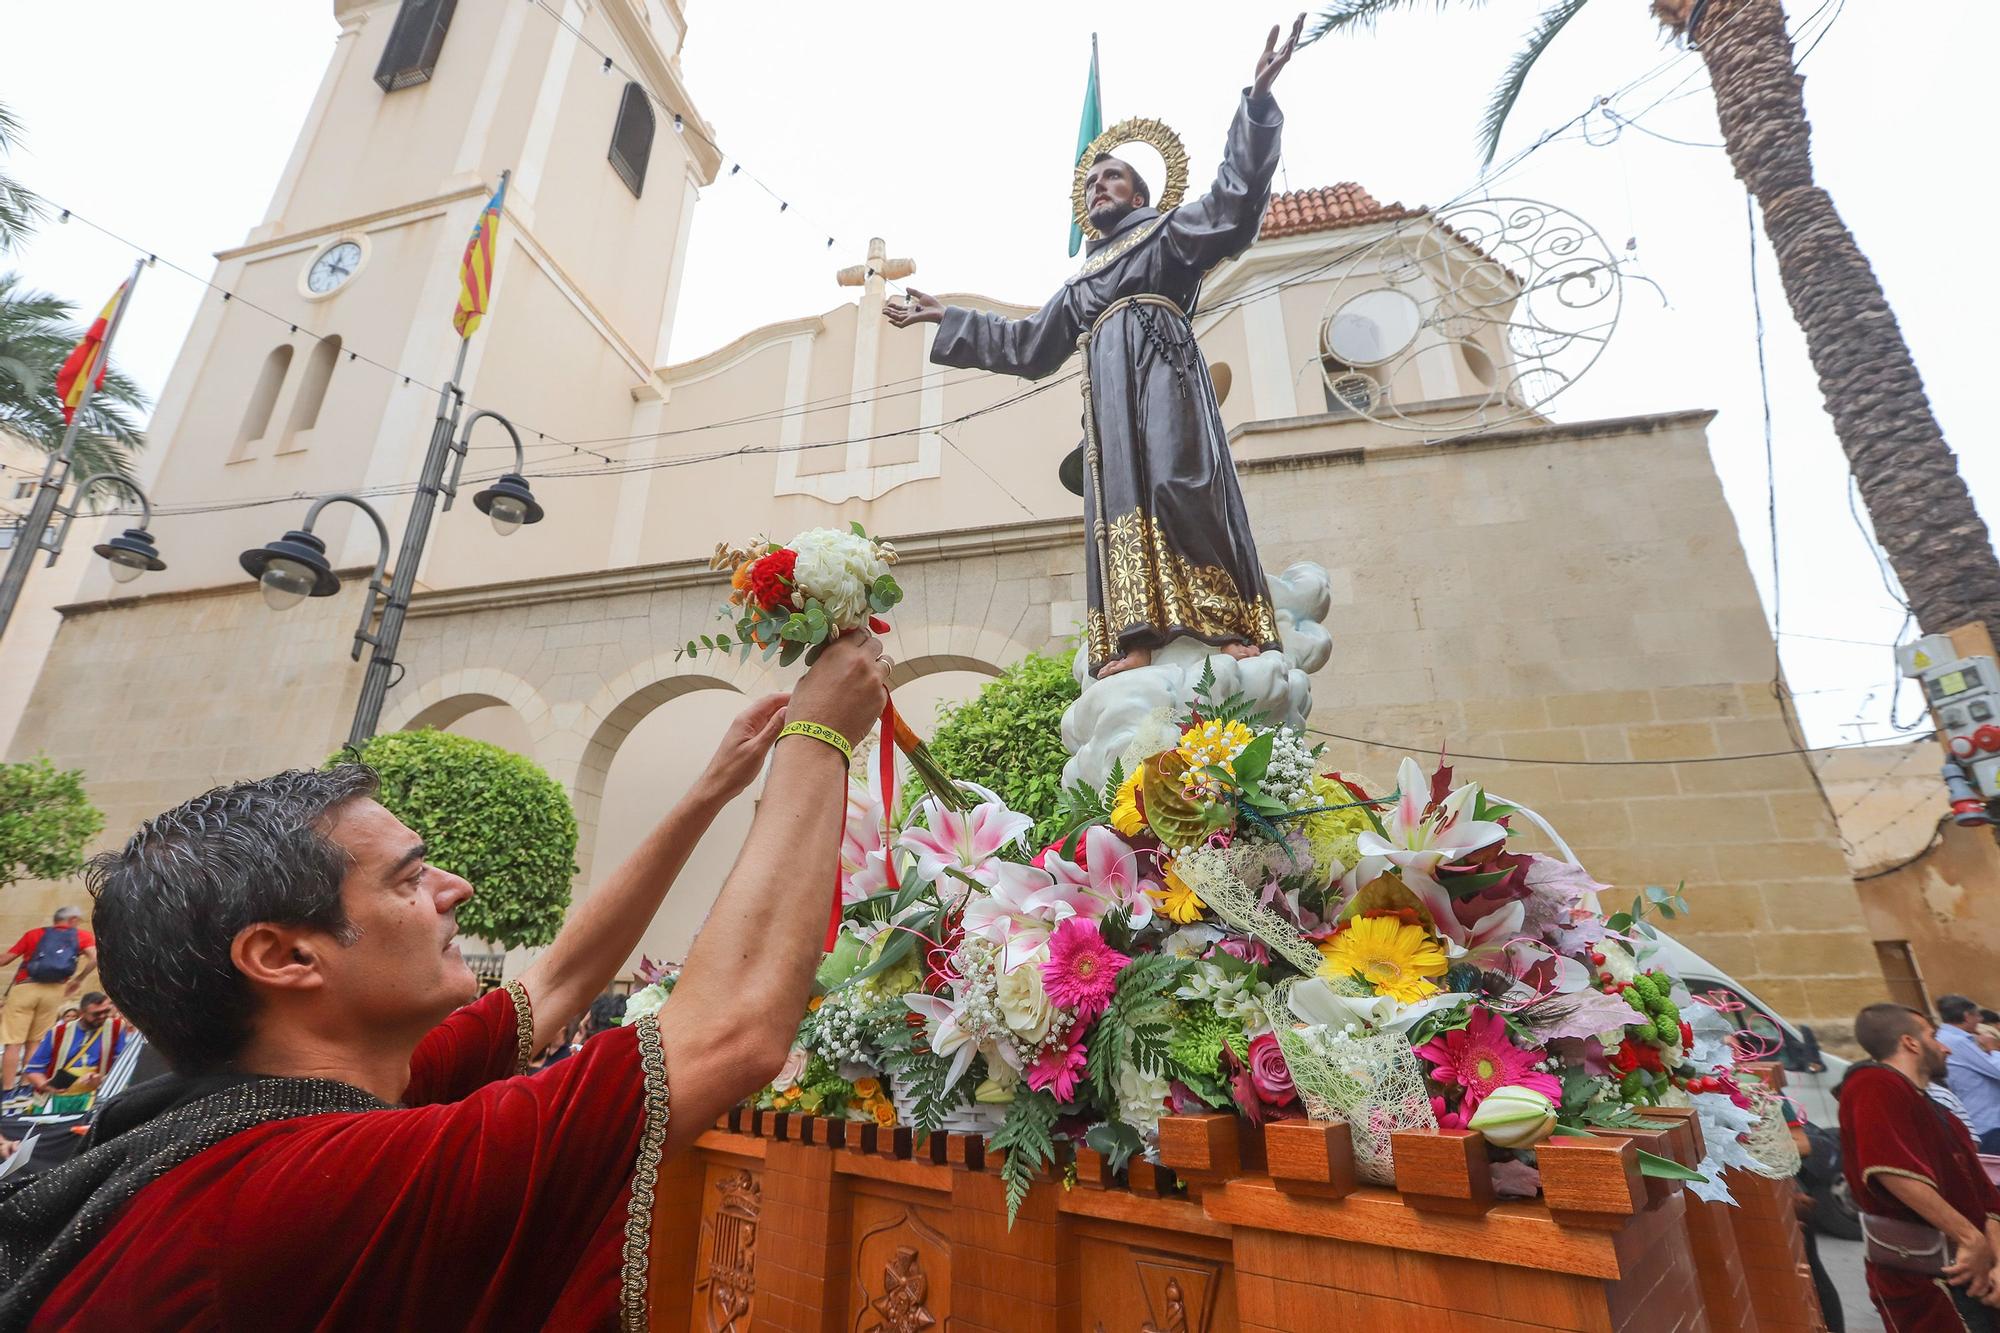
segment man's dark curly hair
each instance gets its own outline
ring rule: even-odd
[[[261,922],[324,929],[347,943],[356,937],[340,897],[350,858],[326,833],[329,817],[341,804],[376,793],[376,775],[363,765],[343,764],[326,771],[293,770],[212,790],[145,822],[121,849],[94,857],[86,874],[95,901],[94,924],[103,983],[119,1008],[180,1073],[193,1074],[229,1068],[251,1035],[256,996],[229,956],[234,939],[245,927]]]

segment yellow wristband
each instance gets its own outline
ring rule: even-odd
[[[818,740],[839,750],[847,762],[851,765],[853,755],[850,743],[836,730],[811,721],[798,720],[789,722],[781,728],[779,739],[789,735],[802,735]]]

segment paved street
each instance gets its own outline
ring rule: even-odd
[[[1839,1291],[1847,1330],[1851,1333],[1878,1333],[1884,1327],[1867,1297],[1861,1242],[1834,1239],[1821,1234],[1818,1241],[1821,1259]]]

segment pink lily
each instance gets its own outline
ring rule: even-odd
[[[898,839],[897,846],[917,857],[912,874],[924,883],[934,881],[947,870],[956,870],[982,883],[992,883],[996,873],[996,858],[1009,844],[1020,844],[1034,825],[1031,817],[1009,810],[997,800],[983,803],[964,813],[948,810],[932,798],[923,802],[923,828],[913,822]]]
[[[994,881],[981,892],[973,893],[965,907],[961,924],[966,934],[986,940],[1002,948],[1001,968],[1009,972],[1024,964],[1061,921],[1076,915],[1102,916],[1102,906],[1073,886],[1058,882],[1048,871],[1012,862],[996,861],[992,867]]]
[[[1095,910],[1079,909],[1079,914],[1100,918],[1113,907],[1125,908],[1134,929],[1146,926],[1153,914],[1153,901],[1147,891],[1161,887],[1141,875],[1138,853],[1113,831],[1101,825],[1092,827],[1084,837],[1084,865],[1071,862],[1056,854],[1050,854],[1044,863],[1057,882],[1083,891],[1100,904]]]

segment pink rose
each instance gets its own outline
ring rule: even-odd
[[[1218,950],[1247,963],[1258,965],[1268,965],[1270,961],[1269,952],[1261,940],[1252,940],[1230,935],[1219,941],[1211,950],[1211,955]]]
[[[1253,1039],[1249,1046],[1249,1069],[1256,1092],[1262,1100],[1275,1106],[1292,1101],[1296,1096],[1293,1080],[1274,1033],[1264,1033]]]

